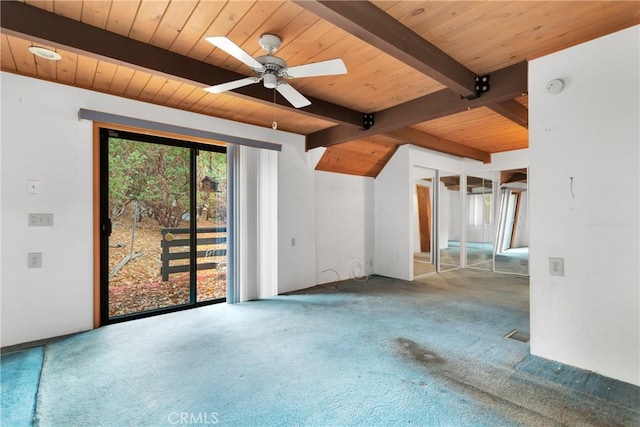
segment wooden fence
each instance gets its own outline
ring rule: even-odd
[[[190,271],[190,264],[184,264],[174,265],[175,260],[182,260],[190,258],[190,252],[191,236],[189,228],[163,228],[161,245],[162,247],[162,253],[161,257],[162,263],[161,272],[163,281],[167,281],[171,273],[186,272]],[[226,256],[226,247],[206,250],[197,250],[196,254],[197,258],[201,258]],[[207,237],[197,238],[197,246],[226,244],[227,240],[226,236],[222,237]],[[209,233],[226,233],[226,227],[205,227],[196,229],[197,236]],[[220,263],[215,261],[208,261],[196,264],[196,270],[217,269]],[[172,251],[171,248],[177,248]]]

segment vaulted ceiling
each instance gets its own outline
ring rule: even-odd
[[[106,1],[40,0],[0,2],[2,70],[165,106],[266,127],[277,121],[278,129],[306,135],[307,148],[328,147],[316,169],[375,177],[400,145],[411,144],[462,157],[491,162],[491,154],[528,147],[527,61],[640,23],[640,3],[636,1],[250,1],[129,0]],[[311,106],[295,109],[275,91],[256,84],[220,94],[207,93],[203,88],[254,74],[250,68],[204,40],[208,36],[226,36],[254,57],[264,54],[257,41],[262,34],[277,34],[283,42],[276,54],[292,66],[342,57],[349,74],[289,80],[290,84],[310,100]],[[57,51],[63,59],[51,62],[27,51],[33,45]],[[476,91],[476,77],[489,76],[489,91]],[[373,126],[363,123],[372,116]]]

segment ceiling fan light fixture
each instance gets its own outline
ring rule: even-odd
[[[49,60],[57,61],[62,59],[62,56],[58,53],[49,49],[41,47],[36,46],[32,46],[28,48],[31,53],[41,58]]]
[[[277,76],[274,74],[268,73],[266,74],[265,74],[263,79],[264,87],[269,89],[273,89],[277,87]]]

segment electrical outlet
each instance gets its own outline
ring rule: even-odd
[[[562,258],[553,257],[549,257],[549,274],[553,276],[564,276],[564,259]]]
[[[42,253],[29,253],[28,256],[28,268],[42,268]]]

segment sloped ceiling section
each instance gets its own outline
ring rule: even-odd
[[[308,148],[328,147],[317,168],[322,170],[375,177],[400,145],[409,144],[488,163],[494,153],[527,147],[527,60],[640,23],[638,2],[618,1],[555,2],[415,1],[152,1],[86,1],[52,0],[48,1],[1,1],[0,6],[2,70],[213,116],[268,127],[277,120],[279,129],[306,135]],[[265,33],[276,34],[284,41],[276,54],[292,66],[340,57],[350,71],[345,75],[289,80],[290,84],[312,101],[310,106],[296,110],[275,92],[257,84],[220,94],[210,94],[202,88],[252,75],[251,69],[203,40],[209,35],[227,36],[254,57],[264,54],[256,41]],[[26,48],[35,45],[56,50],[64,59],[54,62],[35,57]],[[488,91],[476,90],[476,78],[489,76]],[[364,126],[363,115],[373,115],[373,126]]]

